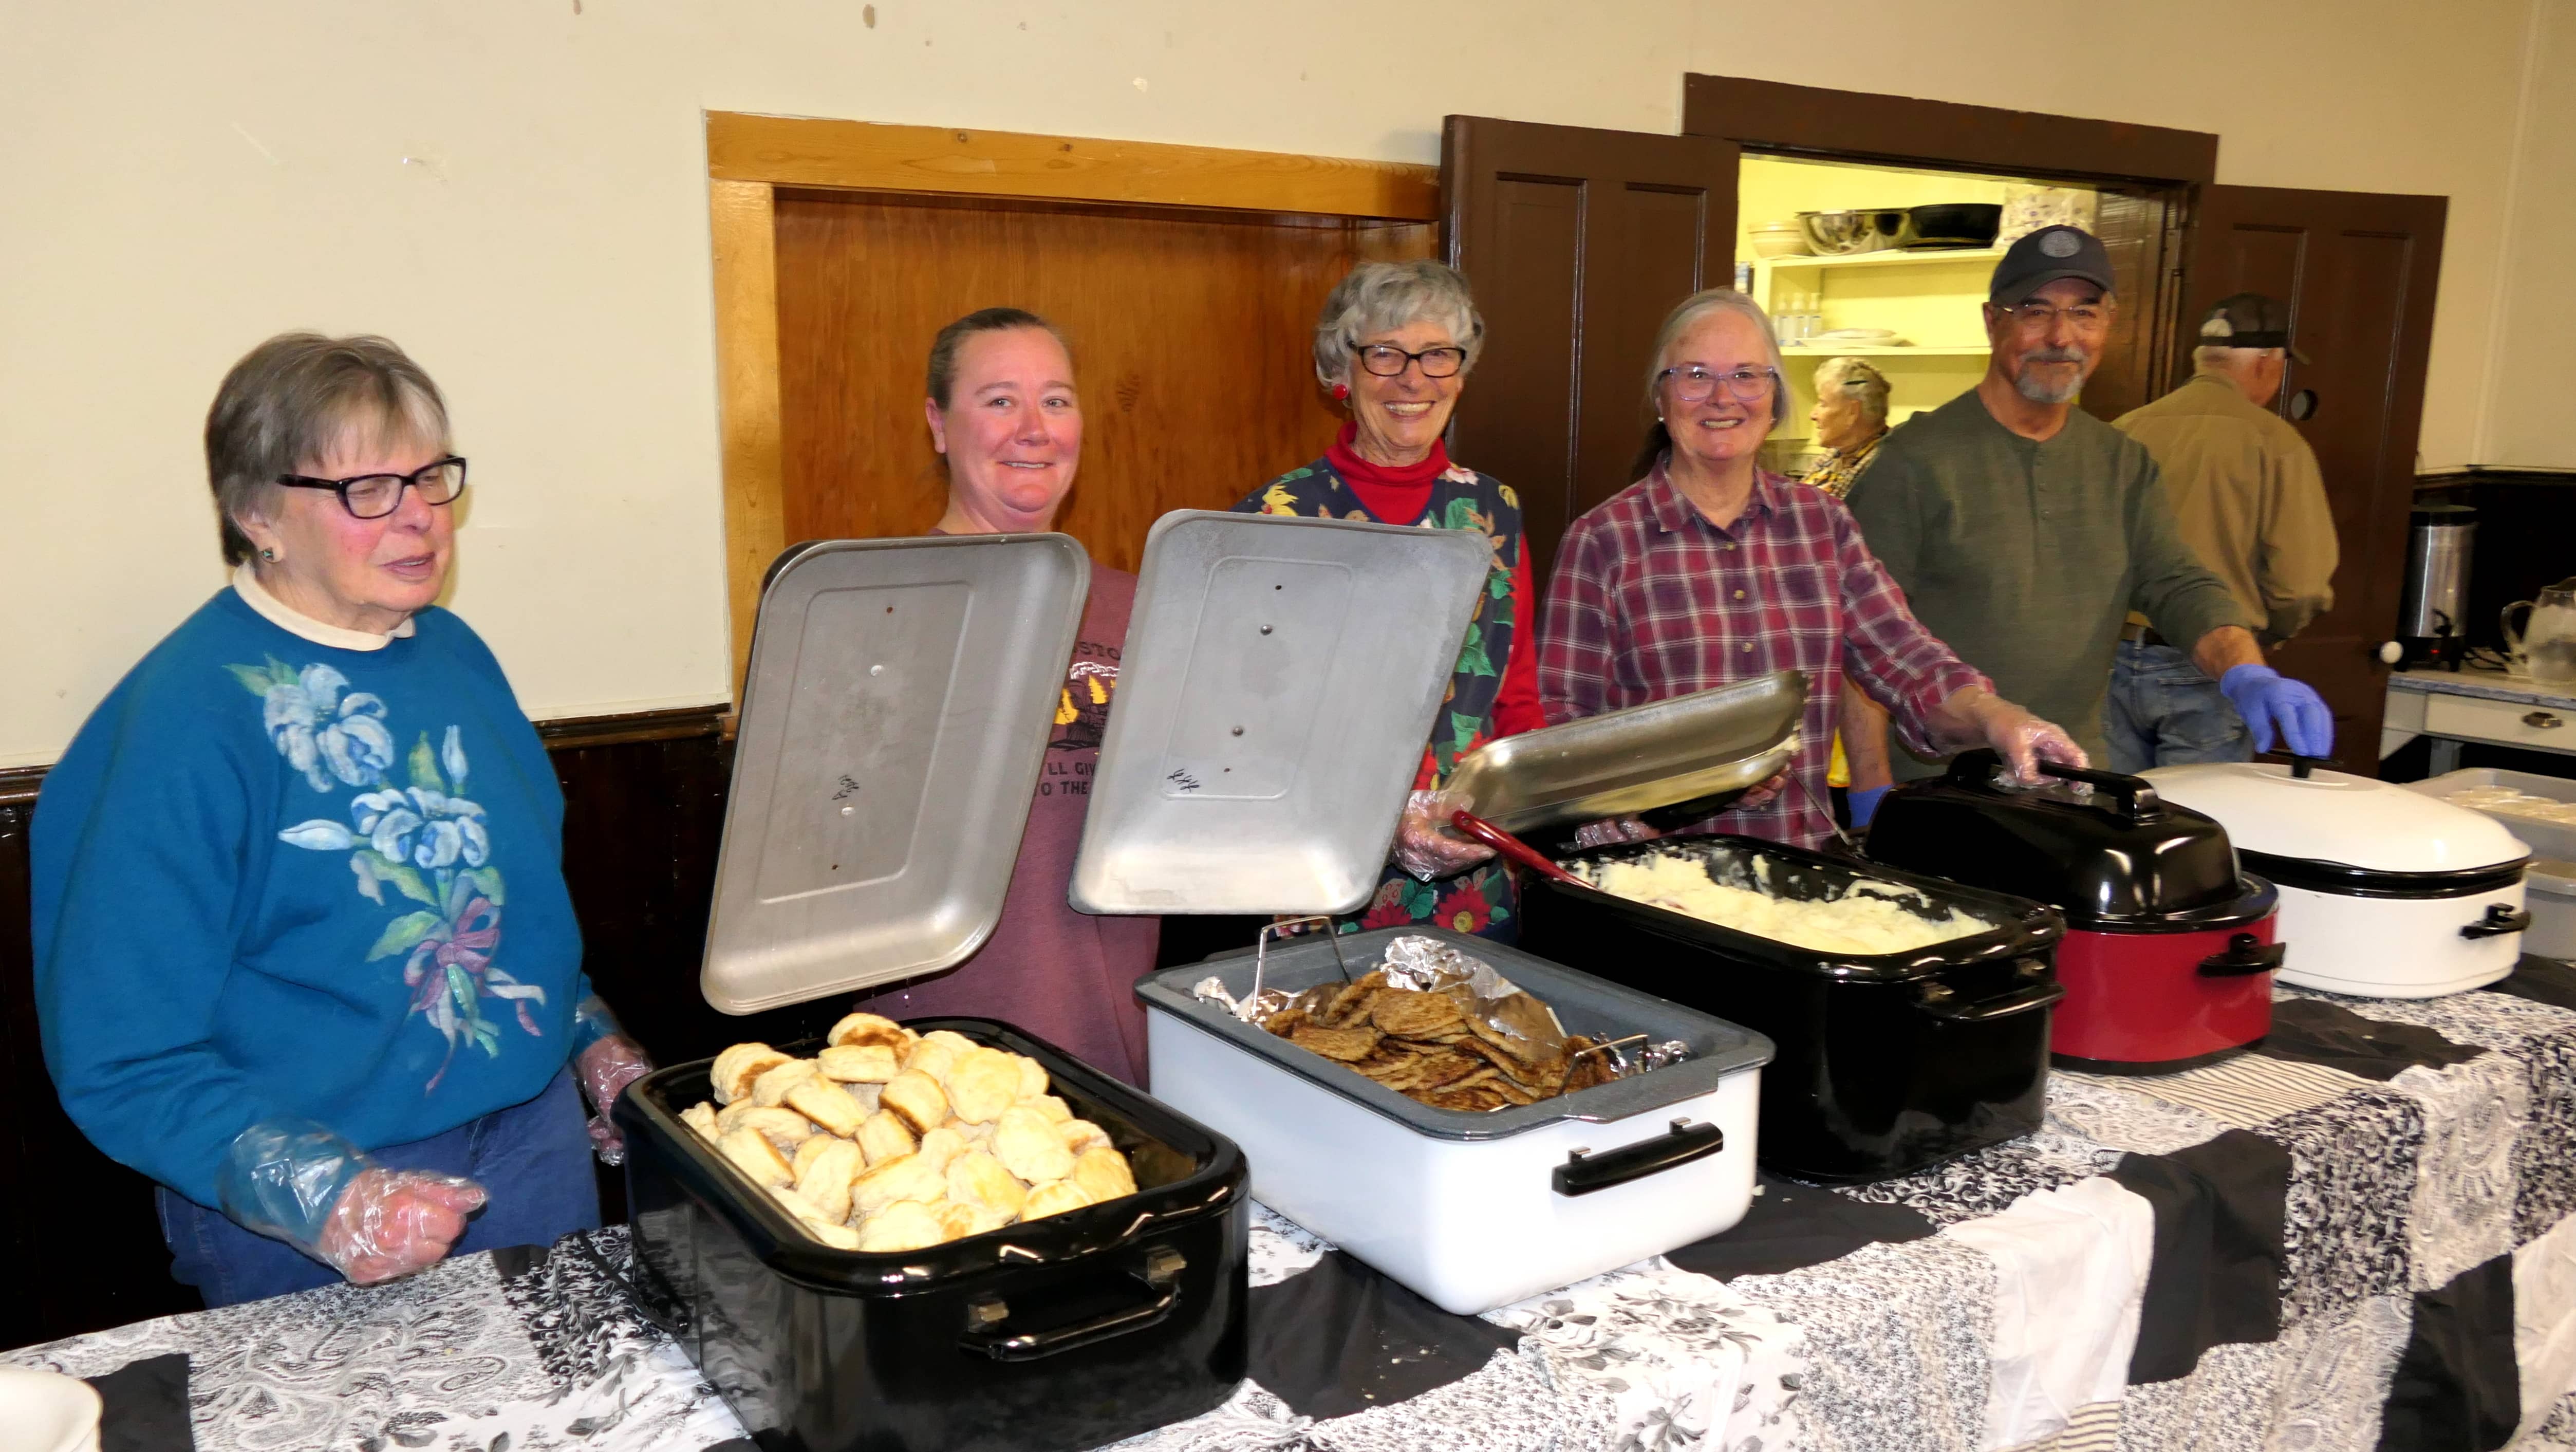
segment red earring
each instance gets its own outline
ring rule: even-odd
[[[1331,396],[1338,401],[1347,399],[1350,395],[1350,388],[1346,383],[1336,382],[1331,389]]]

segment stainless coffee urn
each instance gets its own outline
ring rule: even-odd
[[[2398,641],[2404,666],[2438,665],[2457,671],[2466,652],[2466,608],[2477,510],[2472,506],[2441,503],[2415,505],[2411,515]]]

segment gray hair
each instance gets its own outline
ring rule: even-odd
[[[1430,260],[1364,262],[1354,267],[1332,291],[1321,308],[1312,343],[1317,379],[1327,386],[1348,381],[1356,349],[1369,337],[1391,332],[1419,320],[1443,326],[1451,339],[1466,350],[1461,375],[1473,367],[1481,351],[1485,328],[1466,280],[1452,268]]]
[[[1730,287],[1705,289],[1686,298],[1666,316],[1657,334],[1645,378],[1645,404],[1656,419],[1649,424],[1629,473],[1632,480],[1644,478],[1672,445],[1670,430],[1660,418],[1659,391],[1667,356],[1683,335],[1710,313],[1729,310],[1745,317],[1757,327],[1763,337],[1774,381],[1770,424],[1775,429],[1787,419],[1789,408],[1785,366],[1768,313],[1753,298]]]
[[[268,339],[241,358],[223,378],[205,424],[205,451],[225,562],[236,565],[253,554],[253,545],[236,521],[245,516],[267,516],[276,506],[279,476],[318,466],[343,444],[364,447],[397,440],[445,447],[451,435],[443,398],[433,381],[394,343],[377,335],[334,338],[311,332],[290,332]]]
[[[2215,344],[2196,346],[2191,355],[2195,369],[2215,369],[2232,372],[2247,368],[2264,358],[2284,356],[2284,350],[2276,348],[2271,349],[2231,347]]]
[[[1859,403],[1863,412],[1874,424],[1885,425],[1889,411],[1890,384],[1883,374],[1865,361],[1850,357],[1837,357],[1820,364],[1814,376],[1817,392],[1823,396],[1828,390]]]

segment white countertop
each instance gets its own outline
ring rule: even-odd
[[[2457,672],[2436,668],[2421,668],[2392,671],[2387,686],[2392,691],[2456,695],[2559,708],[2576,711],[2576,686],[2542,685],[2526,675],[2467,665]]]

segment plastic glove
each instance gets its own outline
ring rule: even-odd
[[[1970,710],[1984,742],[2004,758],[2016,783],[2025,786],[2041,785],[2050,780],[2037,770],[2042,759],[2079,767],[2089,765],[2086,755],[2060,727],[2003,698],[1986,695],[1977,700]]]
[[[1619,817],[1588,822],[1578,827],[1573,840],[1577,849],[1654,840],[1663,834],[1636,817]]]
[[[594,1111],[585,1128],[601,1161],[611,1166],[622,1165],[625,1155],[624,1143],[609,1115],[621,1091],[655,1067],[647,1054],[620,1026],[604,1001],[594,994],[581,1002],[575,1013],[575,1042],[588,1041],[575,1055],[573,1067]]]
[[[1748,789],[1729,806],[1728,810],[1750,810],[1765,806],[1781,794],[1788,782],[1789,767]]]
[[[2273,750],[2276,725],[2284,748],[2294,755],[2322,758],[2331,754],[2333,746],[2332,712],[2312,688],[2299,680],[2285,678],[2269,667],[2248,662],[2228,669],[2219,680],[2220,689],[2246,723],[2258,752]]]
[[[1856,788],[1847,790],[1846,798],[1852,826],[1856,828],[1868,825],[1882,799],[1892,790],[1892,784],[1869,788]]]
[[[484,1188],[469,1179],[429,1172],[384,1169],[346,1139],[307,1119],[280,1119],[258,1123],[235,1138],[215,1179],[220,1209],[247,1229],[284,1241],[331,1266],[354,1284],[375,1284],[417,1271],[442,1259],[464,1231],[466,1216],[486,1203]]]
[[[1473,809],[1471,800],[1463,793],[1440,790],[1411,792],[1398,825],[1392,855],[1397,865],[1415,878],[1426,882],[1455,875],[1492,859],[1495,850],[1455,832],[1447,823],[1454,812]]]

